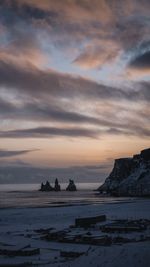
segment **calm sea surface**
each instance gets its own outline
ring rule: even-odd
[[[100,197],[97,192],[92,191],[100,186],[100,183],[80,183],[76,184],[78,190],[75,192],[71,192],[65,191],[67,184],[63,183],[65,184],[61,184],[62,192],[42,192],[38,191],[41,185],[37,184],[14,184],[0,185],[0,208],[15,208],[20,207],[18,208],[29,207],[46,207],[67,206],[82,205],[95,204],[120,201],[120,199],[113,198],[107,197]]]
[[[40,184],[0,184],[0,192],[3,191],[32,191],[36,191],[40,188]],[[100,183],[76,183],[77,189],[80,190],[92,190],[97,189],[100,185]],[[69,183],[61,183],[61,189],[64,190],[65,190],[68,184]],[[52,187],[53,186],[55,185],[51,183]]]

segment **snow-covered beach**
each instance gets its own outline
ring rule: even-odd
[[[37,254],[28,256],[13,256],[0,255],[0,266],[54,266],[58,267],[81,266],[99,266],[110,267],[129,266],[143,267],[148,266],[150,259],[150,228],[143,232],[119,233],[111,235],[114,236],[134,239],[134,241],[129,243],[117,243],[106,246],[101,245],[97,246],[89,244],[80,244],[51,241],[43,239],[41,233],[44,229],[45,233],[54,232],[67,230],[70,236],[77,234],[86,234],[88,231],[92,235],[96,236],[101,235],[99,228],[79,229],[70,228],[71,225],[74,225],[76,218],[89,217],[102,215],[106,215],[108,222],[121,219],[136,220],[141,219],[150,220],[150,199],[134,198],[109,198],[97,196],[92,190],[71,193],[74,200],[70,206],[68,203],[69,199],[68,195],[61,197],[67,193],[62,192],[58,201],[57,205],[51,205],[52,201],[47,202],[40,206],[34,206],[34,196],[36,200],[36,191],[32,192],[33,205],[21,205],[17,207],[9,206],[0,209],[0,249],[21,250],[24,248],[26,250],[39,249]],[[76,252],[83,255],[67,258],[61,255],[60,251],[71,252]],[[21,195],[18,195],[18,199],[21,203]],[[48,195],[45,191],[43,195],[41,196]],[[32,193],[27,191],[27,195]],[[11,197],[9,201],[11,204]]]

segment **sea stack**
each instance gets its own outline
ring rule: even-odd
[[[57,191],[61,191],[61,188],[57,178],[55,179],[55,183],[54,190]]]
[[[77,191],[76,185],[75,185],[74,181],[70,179],[69,181],[69,185],[67,186],[66,191]]]
[[[150,196],[150,148],[147,149],[143,150],[142,150],[140,154],[136,155],[135,155],[131,158],[126,158],[116,159],[114,165],[113,169],[109,176],[106,179],[103,185],[98,188],[99,193],[107,193],[111,195],[118,196],[139,196],[143,197],[146,196]]]
[[[44,191],[49,192],[50,191],[54,191],[54,189],[50,184],[47,180],[47,182],[45,184],[41,183],[41,187],[39,191]]]

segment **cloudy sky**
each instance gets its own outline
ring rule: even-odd
[[[144,0],[41,0],[0,0],[0,133],[0,182],[11,182],[11,174],[5,176],[4,172],[10,168],[14,170],[18,168],[19,173],[26,168],[33,170],[50,168],[50,175],[76,175],[80,181],[104,179],[111,169],[114,158],[130,156],[149,146],[150,126],[149,120],[150,116],[149,102],[150,96],[150,0]]]

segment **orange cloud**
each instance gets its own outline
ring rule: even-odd
[[[88,69],[93,68],[97,68],[103,66],[104,64],[109,62],[109,63],[113,62],[118,55],[121,48],[116,42],[109,40],[102,40],[100,41],[96,40],[87,45],[85,47],[81,53],[74,61],[75,64],[83,68]]]
[[[124,77],[129,79],[132,80],[140,80],[145,78],[149,79],[150,75],[150,66],[149,68],[145,68],[141,69],[137,68],[128,68],[124,75]]]

